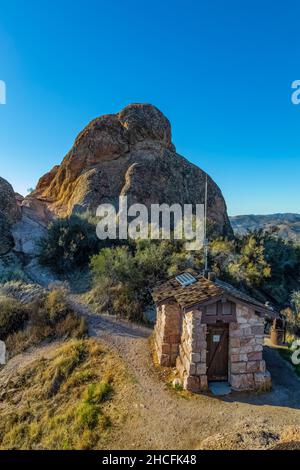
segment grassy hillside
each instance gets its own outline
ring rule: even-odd
[[[0,449],[100,449],[105,447],[111,431],[124,421],[126,414],[126,406],[121,398],[122,395],[127,396],[132,384],[125,367],[118,357],[99,342],[88,340],[70,340],[59,345],[53,344],[50,350],[46,348],[45,353],[29,363],[22,364],[24,359],[22,355],[13,359],[16,369],[14,374],[5,373],[5,369],[0,370]]]

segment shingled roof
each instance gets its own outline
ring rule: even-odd
[[[267,306],[237,289],[231,285],[217,279],[215,282],[209,280],[202,275],[192,270],[186,270],[195,277],[196,281],[194,283],[184,287],[179,283],[175,276],[153,289],[152,296],[156,304],[169,300],[174,300],[179,304],[182,309],[187,309],[190,307],[209,303],[215,300],[216,301],[225,297],[237,300],[251,305],[260,312],[272,316],[276,315],[272,307]]]

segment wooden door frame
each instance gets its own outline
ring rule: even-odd
[[[207,373],[207,377],[209,381],[228,381],[229,377],[229,324],[227,323],[214,323],[216,324],[211,324],[207,325],[207,338],[210,334],[210,329],[211,331],[214,327],[216,329],[220,329],[221,333],[221,338],[215,351],[212,358],[210,356],[210,352],[209,350],[210,346],[210,342],[207,341]],[[219,378],[215,377],[216,378],[210,377],[209,371],[218,352],[218,350],[223,340],[225,334],[227,337],[227,371],[226,376],[220,376]],[[209,360],[210,362],[209,364],[208,362]]]

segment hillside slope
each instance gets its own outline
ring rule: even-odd
[[[230,222],[235,233],[242,235],[247,233],[247,231],[253,231],[259,229],[261,229],[269,231],[278,228],[278,236],[294,242],[300,243],[300,214],[286,213],[281,214],[261,215],[243,215],[230,217]]]
[[[88,339],[83,341],[73,340],[52,343],[36,348],[12,358],[5,367],[0,367],[0,449],[36,450],[47,449],[65,450],[74,449],[98,449],[107,448],[111,433],[123,428],[124,422],[131,414],[128,397],[132,392],[132,381],[123,363],[114,352],[102,343]]]

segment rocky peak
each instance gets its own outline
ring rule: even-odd
[[[117,207],[119,195],[127,195],[130,203],[139,202],[149,206],[153,203],[164,203],[197,204],[204,202],[204,194],[206,174],[198,167],[190,163],[183,157],[177,154],[171,138],[171,126],[169,120],[155,107],[149,104],[131,104],[116,114],[105,115],[91,121],[77,137],[73,146],[60,165],[56,166],[39,180],[36,190],[26,198],[23,204],[36,210],[46,218],[50,216],[64,216],[79,211],[89,210],[94,212],[100,203],[111,202]],[[218,235],[233,235],[227,214],[226,205],[220,190],[210,177],[208,192],[208,215]]]
[[[172,144],[171,139],[171,126],[169,120],[164,116],[160,110],[153,106],[148,104],[130,104],[117,114],[117,115],[120,122],[127,132],[127,136],[130,145],[134,145],[140,142],[155,142],[175,152],[175,148]]]

